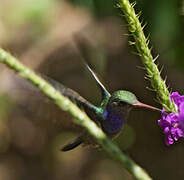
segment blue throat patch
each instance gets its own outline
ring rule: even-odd
[[[102,128],[105,133],[110,134],[114,134],[118,133],[121,129],[123,125],[124,121],[123,123],[125,116],[124,118],[123,114],[115,111],[107,110],[109,111],[105,110],[103,114]]]

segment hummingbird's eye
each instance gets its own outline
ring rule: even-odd
[[[124,101],[120,101],[120,105],[125,107],[125,106],[129,107],[131,105],[129,104],[128,103]]]
[[[120,104],[124,106],[128,104],[127,103],[123,101],[120,101]]]
[[[126,102],[117,100],[111,103],[115,106],[128,106],[130,105]]]

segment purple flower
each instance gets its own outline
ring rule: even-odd
[[[161,118],[162,119],[158,120],[158,123],[160,127],[164,132],[165,136],[165,142],[168,146],[172,144],[176,141],[181,137],[184,137],[184,95],[182,96],[180,96],[178,92],[173,92],[170,97],[174,102],[176,106],[178,112],[177,114],[171,113],[170,114],[166,113],[165,109],[164,108],[162,109]]]

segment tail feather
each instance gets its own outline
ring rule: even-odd
[[[71,150],[75,148],[81,144],[83,143],[83,141],[81,137],[79,137],[72,142],[64,146],[61,150],[61,151],[65,151],[63,152]]]

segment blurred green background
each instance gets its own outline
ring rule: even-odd
[[[93,80],[82,63],[79,50],[75,42],[79,40],[92,66],[107,87],[110,92],[120,89],[124,89],[134,92],[142,102],[159,107],[160,106],[155,99],[155,93],[145,88],[150,86],[149,81],[144,79],[145,73],[139,57],[135,55],[136,49],[128,45],[128,40],[126,24],[121,16],[121,12],[116,7],[116,1],[106,0],[21,0],[0,0],[0,45],[17,57],[25,64],[40,73],[45,74],[73,89],[92,102],[98,104],[100,100],[100,93]],[[64,153],[60,151],[61,147],[80,133],[81,129],[72,123],[72,117],[66,113],[62,112],[45,97],[35,89],[4,66],[0,64],[0,179],[5,180],[59,180],[63,179],[74,180],[97,180],[118,180],[122,179],[131,180],[132,176],[117,163],[110,159],[103,150],[98,150],[85,147],[79,147],[73,151]],[[182,140],[167,148],[164,142],[164,136],[157,124],[160,114],[156,112],[152,112],[145,110],[133,110],[128,119],[128,123],[124,128],[121,134],[115,141],[119,146],[123,150],[145,169],[155,179],[166,180],[180,179],[184,178],[183,165],[184,167],[183,154],[184,144]],[[169,0],[157,0],[153,1],[137,0],[136,11],[142,11],[141,20],[146,23],[145,34],[150,36],[151,45],[155,56],[159,54],[158,64],[163,70],[162,75],[164,79],[167,75],[167,83],[172,91],[179,91],[182,95],[184,86],[183,82],[184,72],[184,38],[183,34],[184,20],[184,1]]]

